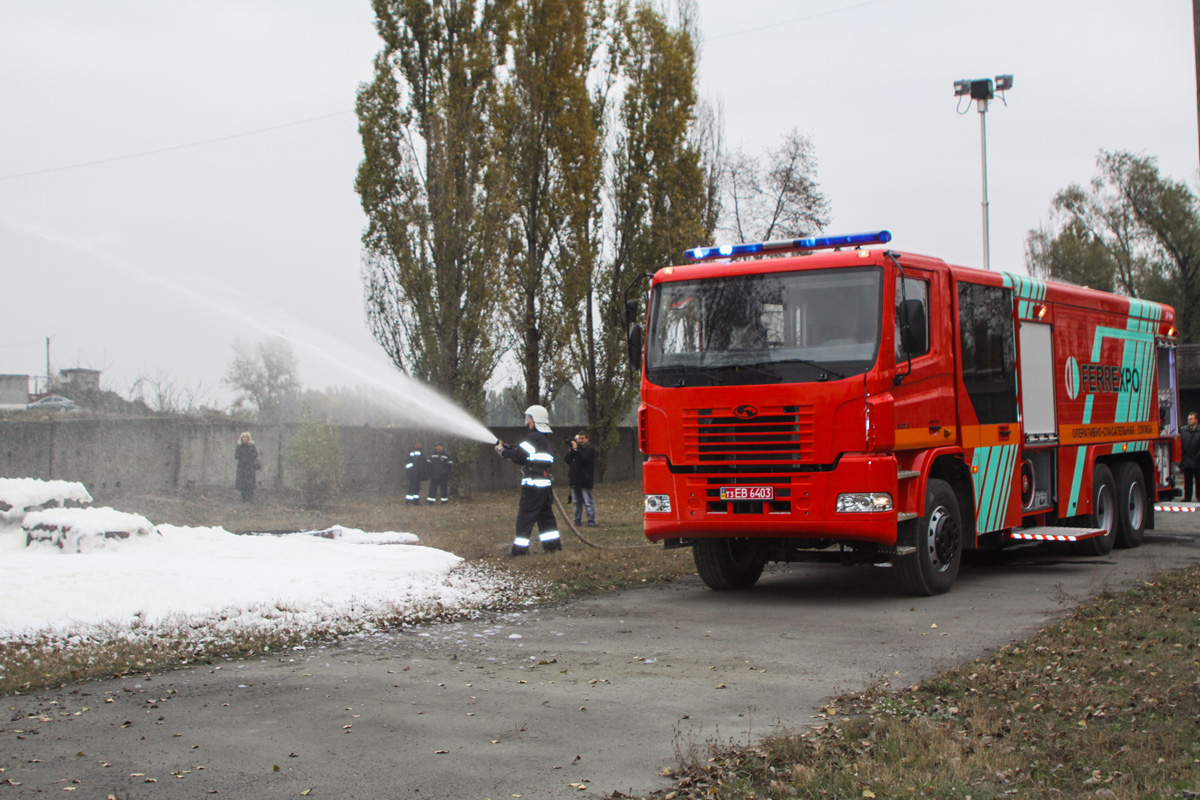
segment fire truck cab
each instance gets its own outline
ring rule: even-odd
[[[1079,555],[1104,555],[1116,547],[1136,547],[1153,523],[1153,501],[1172,495],[1171,462],[1179,459],[1175,311],[1168,306],[1022,275],[957,267],[939,259],[884,249],[891,233],[880,232],[689,250],[693,263],[659,270],[652,278],[643,350],[639,435],[643,464],[645,534],[668,547],[691,546],[700,577],[713,589],[742,589],[757,583],[766,562],[815,561],[892,564],[901,589],[916,595],[938,594],[952,587],[964,550],[1055,540]]]

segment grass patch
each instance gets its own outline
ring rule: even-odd
[[[1200,797],[1200,567],[1165,575],[1125,593],[1102,595],[1063,622],[993,655],[899,692],[883,686],[837,698],[822,710],[829,722],[804,732],[774,735],[754,747],[715,749],[708,758],[679,765],[677,786],[651,796],[671,800],[742,800],[769,798],[1107,798],[1111,800]]]

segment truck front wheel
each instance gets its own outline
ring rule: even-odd
[[[950,589],[956,577],[962,557],[963,539],[961,516],[956,494],[948,483],[939,479],[930,479],[927,486],[924,515],[916,522],[915,540],[916,552],[896,559],[894,567],[900,588],[907,593],[918,596],[929,596],[944,593]]]
[[[693,557],[699,575],[707,586],[716,590],[737,590],[749,588],[757,582],[764,569],[765,560],[754,540],[730,538],[698,539],[693,546]]]

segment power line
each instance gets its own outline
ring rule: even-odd
[[[880,3],[887,0],[865,0],[867,1],[853,5],[815,13],[804,17],[771,23],[753,28],[726,33],[705,38],[704,43],[747,34],[798,23],[829,15],[841,13]]]
[[[137,158],[206,145],[293,127],[348,114],[354,113],[354,110],[344,110],[305,119],[223,136],[136,153],[21,173],[0,176],[0,180],[8,180],[81,168]]]
[[[0,181],[9,180],[76,169],[144,157],[256,135],[306,124],[352,113],[354,110],[344,110],[318,116],[248,131],[130,154],[25,172],[0,176]],[[841,13],[884,2],[887,0],[866,0],[855,5],[819,12],[798,18],[771,23],[753,28],[716,35],[706,38],[704,42],[709,42],[794,24],[834,14]]]

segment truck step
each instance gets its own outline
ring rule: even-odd
[[[912,470],[898,470],[898,480],[904,480],[920,477],[920,472]]]
[[[902,522],[917,518],[920,515],[916,512],[899,512],[897,515],[897,521]]]
[[[1008,532],[1004,538],[1016,541],[1044,541],[1071,542],[1084,540],[1105,535],[1107,531],[1100,529],[1063,527],[1042,526],[1027,528],[1015,528]]]
[[[895,549],[895,556],[904,556],[912,554],[916,552],[916,547],[912,546],[897,546]]]

